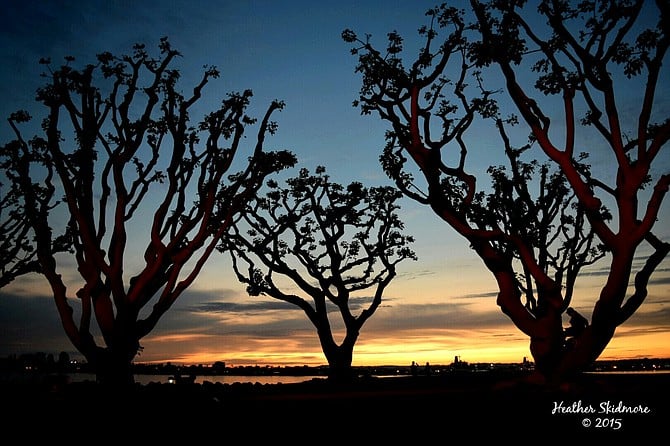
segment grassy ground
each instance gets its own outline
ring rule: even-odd
[[[10,409],[5,419],[9,428],[23,425],[34,435],[70,432],[73,438],[132,439],[172,444],[226,443],[336,444],[343,441],[348,445],[429,441],[447,444],[457,439],[477,444],[512,439],[524,444],[566,441],[576,438],[642,439],[661,431],[666,439],[670,424],[670,374],[626,375],[584,375],[571,384],[554,389],[530,384],[524,374],[463,372],[433,377],[367,378],[352,384],[336,386],[321,379],[299,384],[216,384],[212,383],[181,385],[151,384],[123,392],[109,392],[92,383],[74,383],[59,387],[4,384],[4,406]]]

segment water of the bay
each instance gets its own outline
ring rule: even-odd
[[[202,384],[206,382],[227,384],[238,383],[278,384],[282,383],[286,384],[310,381],[313,379],[324,379],[324,376],[313,376],[309,375],[303,376],[265,375],[242,376],[238,375],[205,375],[203,376],[196,376],[195,381],[196,384]],[[152,375],[143,374],[135,375],[135,380],[138,384],[145,385],[152,383],[169,383],[173,375],[150,374]],[[69,375],[71,382],[95,381],[95,375],[87,373],[74,373]]]
[[[307,375],[301,376],[279,375],[204,375],[195,377],[195,384],[202,384],[206,382],[227,384],[240,383],[263,384],[290,384],[310,381],[314,379],[325,379],[324,375]],[[170,383],[173,379],[173,375],[165,374],[135,374],[135,381],[143,386],[152,383]],[[669,374],[670,370],[657,370],[653,371],[607,371],[585,372],[589,374],[604,375],[640,375]],[[95,381],[95,375],[88,373],[74,373],[69,375],[70,381],[74,382]],[[408,376],[406,375],[387,375],[389,377]]]

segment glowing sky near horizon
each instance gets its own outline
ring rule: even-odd
[[[207,87],[210,99],[202,100],[203,111],[214,108],[228,91],[254,90],[249,114],[260,117],[272,99],[285,100],[286,109],[274,116],[280,130],[267,141],[268,148],[288,149],[296,153],[302,166],[325,165],[333,180],[342,183],[357,180],[370,184],[390,184],[377,161],[386,127],[377,117],[363,117],[351,104],[357,97],[361,79],[354,71],[356,61],[339,35],[347,27],[361,34],[370,33],[379,47],[385,45],[386,33],[395,29],[408,39],[415,37],[417,28],[424,24],[424,11],[439,2],[429,1],[221,1],[83,1],[61,2],[27,0],[5,4],[0,24],[0,98],[0,113],[4,118],[17,109],[35,109],[34,90],[41,85],[39,58],[48,57],[59,63],[65,55],[74,55],[78,63],[87,63],[104,50],[117,54],[130,52],[133,44],[142,41],[152,53],[163,35],[184,55],[178,63],[183,75],[180,84],[186,90],[199,80],[203,65],[217,65],[222,76]],[[419,262],[401,262],[398,276],[386,290],[384,303],[364,326],[354,351],[354,365],[408,364],[412,361],[435,364],[451,363],[455,355],[468,362],[519,362],[529,355],[528,338],[515,328],[495,304],[496,286],[492,276],[458,236],[427,209],[407,200],[400,202],[407,231],[415,235]],[[141,342],[144,348],[137,362],[210,363],[221,360],[231,365],[325,365],[315,330],[301,310],[268,297],[249,297],[230,270],[227,258],[214,258],[197,281],[163,317],[154,331]],[[68,352],[77,355],[63,331],[43,279],[29,275],[0,290],[0,357],[28,352]],[[670,357],[670,262],[667,258],[652,278],[646,303],[620,330],[600,358]],[[599,292],[606,261],[587,269],[577,288],[573,306],[589,317],[593,299]],[[670,240],[667,198],[657,232],[662,240]],[[4,144],[13,136],[4,120],[0,124],[0,143]],[[470,160],[484,170],[492,159]],[[659,97],[668,97],[668,81],[659,88]],[[666,149],[664,169],[669,165]],[[487,134],[478,135],[486,144]]]

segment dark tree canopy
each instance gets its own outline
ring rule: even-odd
[[[670,173],[651,168],[666,148],[670,130],[668,116],[658,117],[656,91],[669,41],[667,2],[645,2],[659,22],[648,28],[638,20],[644,1],[579,2],[553,1],[532,2],[471,0],[471,13],[444,4],[426,12],[431,23],[418,29],[424,43],[417,57],[405,67],[403,37],[391,31],[385,53],[375,49],[370,40],[346,29],[341,36],[352,45],[363,81],[357,105],[364,114],[376,113],[390,125],[381,161],[384,169],[406,195],[425,205],[466,239],[498,282],[498,305],[520,330],[528,335],[537,370],[549,381],[562,380],[581,370],[598,357],[614,335],[615,329],[633,314],[646,299],[648,279],[667,254],[670,245],[658,239],[653,233],[670,180]],[[602,258],[609,262],[608,275],[599,295],[591,298],[593,309],[589,325],[566,345],[561,316],[570,306],[580,269]],[[508,163],[488,169],[490,185],[479,185],[468,160],[483,153],[469,138],[475,130],[489,122],[500,135],[499,152]],[[635,114],[621,113],[617,93],[622,95],[630,84],[642,87]],[[607,148],[610,164],[593,169],[587,158],[599,147]],[[531,135],[520,144],[514,142],[520,127]],[[634,271],[636,255],[646,258],[638,272]],[[520,115],[502,115],[512,105]],[[601,140],[594,146],[593,135]]]
[[[9,284],[18,277],[31,273],[39,271],[39,263],[37,259],[37,253],[34,246],[30,240],[31,229],[25,213],[25,203],[18,185],[12,183],[12,174],[28,168],[30,161],[24,156],[18,156],[13,158],[1,159],[0,169],[11,176],[4,183],[0,183],[0,288]],[[47,194],[46,202],[51,202],[51,191],[46,189],[40,190],[40,183],[33,183],[37,194]]]
[[[220,74],[215,67],[208,67],[189,97],[178,91],[179,71],[170,67],[179,54],[166,39],[160,39],[160,57],[154,59],[142,45],[135,45],[133,55],[116,56],[106,52],[98,55],[97,62],[76,70],[72,57],[56,69],[45,59],[47,84],[38,91],[37,100],[47,109],[41,135],[26,139],[21,130],[30,118],[26,112],[16,113],[8,120],[16,138],[2,147],[0,154],[11,194],[2,199],[10,210],[2,224],[22,232],[24,259],[39,262],[39,271],[47,279],[67,337],[96,369],[100,380],[122,384],[133,381],[130,364],[141,349],[140,340],[149,333],[181,294],[192,284],[244,202],[254,195],[267,176],[296,163],[291,152],[265,152],[264,137],[275,132],[276,124],[269,119],[284,104],[274,101],[259,124],[257,140],[244,161],[234,162],[244,155],[242,143],[246,128],[257,121],[245,114],[252,95],[251,91],[230,94],[198,123],[191,123],[190,111],[202,97],[206,85]],[[80,279],[70,284],[64,277],[59,252],[69,249]]]
[[[322,166],[313,175],[304,167],[296,177],[288,179],[284,188],[273,180],[268,182],[266,194],[250,200],[243,211],[237,215],[220,249],[230,253],[237,276],[251,296],[266,295],[293,304],[302,309],[316,329],[322,349],[328,361],[331,379],[346,380],[352,378],[352,363],[354,347],[364,323],[373,315],[381,303],[384,291],[397,274],[396,267],[403,260],[417,258],[409,246],[414,238],[403,233],[404,226],[397,213],[402,194],[393,187],[365,187],[357,181],[345,186],[332,182]],[[344,334],[339,342],[335,333],[343,324]],[[361,296],[360,291],[372,290],[371,296]],[[299,293],[290,292],[297,285]]]

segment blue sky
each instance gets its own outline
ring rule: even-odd
[[[395,29],[410,40],[424,21],[424,10],[435,5],[433,1],[146,1],[43,1],[5,2],[0,20],[0,98],[0,114],[4,117],[16,109],[35,109],[34,90],[42,84],[40,57],[50,57],[55,64],[72,54],[81,65],[93,61],[95,54],[108,50],[116,54],[130,52],[134,43],[143,42],[152,53],[163,35],[183,54],[176,66],[182,69],[181,86],[187,91],[199,80],[203,65],[217,65],[222,76],[208,85],[202,111],[213,110],[228,91],[254,90],[250,114],[259,118],[273,99],[285,100],[286,108],[274,116],[280,131],[269,139],[266,147],[293,150],[302,166],[325,165],[334,181],[345,183],[355,179],[370,184],[389,184],[377,160],[383,143],[384,124],[375,117],[364,117],[352,106],[361,82],[354,70],[356,61],[339,35],[346,28],[371,35],[379,47],[384,46],[386,33]],[[495,304],[495,283],[481,263],[467,248],[467,244],[425,208],[403,200],[403,219],[415,237],[419,262],[401,264],[399,276],[389,288],[385,304],[365,326],[355,352],[354,363],[426,362],[449,363],[456,354],[469,361],[519,361],[528,354],[527,339],[504,317]],[[324,363],[315,333],[303,313],[269,298],[249,298],[228,269],[227,260],[216,258],[143,344],[145,349],[138,360],[170,360],[188,362],[197,357],[236,363]],[[40,278],[28,276],[0,292],[0,356],[27,351],[72,351]],[[639,312],[603,355],[634,356],[645,353],[630,346],[642,342],[670,344],[670,278],[666,259],[648,299],[652,303]],[[597,292],[603,264],[597,264],[580,287],[585,302]],[[666,202],[659,236],[668,239],[668,206]],[[5,142],[11,137],[8,125],[0,123],[0,141]],[[481,145],[495,144],[484,129],[477,136]],[[493,161],[488,153],[475,168],[483,169]],[[659,92],[667,98],[667,82]]]

